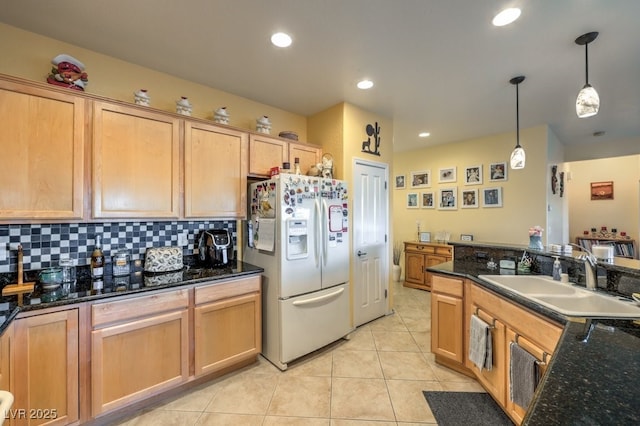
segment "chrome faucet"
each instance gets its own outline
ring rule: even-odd
[[[569,244],[578,248],[584,252],[578,255],[577,259],[583,261],[585,267],[586,289],[595,291],[597,288],[597,259],[595,255],[587,249],[579,245],[572,243]]]

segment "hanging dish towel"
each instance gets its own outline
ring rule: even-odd
[[[510,398],[513,402],[526,409],[532,398],[536,387],[537,377],[537,369],[536,358],[514,342],[510,342]]]
[[[469,359],[481,370],[484,368],[490,371],[492,368],[492,341],[490,333],[490,326],[476,315],[471,315],[470,325]]]

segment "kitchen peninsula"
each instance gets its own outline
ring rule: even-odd
[[[501,270],[496,266],[500,259],[516,257],[520,258],[525,250],[534,260],[533,274],[551,275],[554,253],[532,250],[527,247],[492,243],[456,243],[453,261],[428,268],[433,274],[436,285],[432,291],[432,349],[439,363],[477,378],[516,423],[528,425],[551,424],[639,424],[640,414],[636,408],[640,395],[633,384],[640,380],[640,371],[637,367],[637,355],[640,351],[640,322],[636,320],[594,318],[590,335],[585,340],[586,318],[567,317],[517,294],[481,279],[478,275],[513,274],[515,270]],[[533,355],[537,357],[544,373],[528,408],[516,406],[509,398],[509,344],[513,341],[520,343]],[[469,368],[468,354],[469,342],[468,328],[464,322],[473,313],[479,314],[486,320],[493,318],[492,341],[501,349],[493,357],[494,371],[480,373]],[[628,299],[631,293],[640,291],[640,261],[616,258],[613,263],[599,263],[599,289]],[[572,282],[584,285],[583,262],[570,255],[561,255],[563,270],[567,271]],[[461,330],[448,329],[448,338],[438,340],[438,321],[442,322],[444,317],[449,324],[460,324]],[[531,323],[538,320],[539,324],[531,331],[534,335],[519,334]],[[513,323],[513,312],[526,315],[529,320]],[[446,302],[438,305],[440,298]]]
[[[24,306],[17,306],[15,296],[4,297],[0,302],[4,308],[0,342],[0,385],[2,389],[10,389],[15,396],[13,421],[20,425],[22,412],[43,412],[48,422],[57,424],[82,423],[117,418],[130,408],[139,408],[147,400],[161,394],[205,381],[254,362],[261,349],[261,268],[237,260],[224,268],[199,268],[193,265],[172,273],[145,275],[141,270],[124,277],[105,276],[102,286],[88,278],[86,271],[79,271],[77,284],[54,295],[35,292],[25,298]]]

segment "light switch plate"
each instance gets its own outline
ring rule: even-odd
[[[188,244],[188,232],[185,231],[185,232],[178,234],[178,245],[183,246],[187,246]]]
[[[7,255],[7,244],[0,244],[0,261],[6,261]]]

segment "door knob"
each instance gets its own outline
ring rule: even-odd
[[[357,253],[358,257],[368,254],[365,252],[361,252],[359,249]]]

